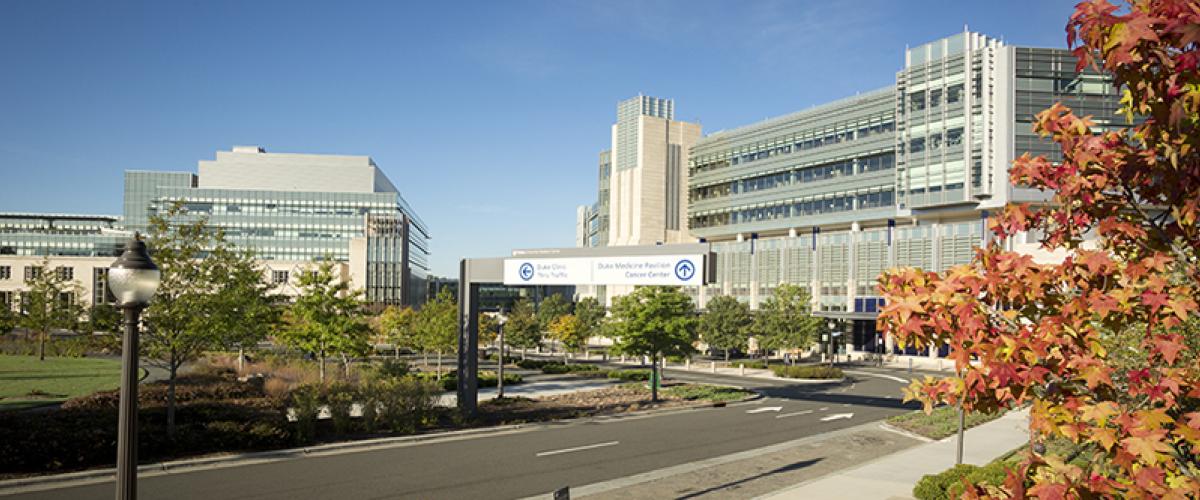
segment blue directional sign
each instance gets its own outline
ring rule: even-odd
[[[683,259],[677,263],[674,270],[676,277],[683,281],[687,281],[691,279],[695,273],[695,267],[691,260]]]
[[[528,281],[533,278],[534,274],[534,267],[529,263],[525,263],[520,266],[519,271],[519,275],[523,280]]]

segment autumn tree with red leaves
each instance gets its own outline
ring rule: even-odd
[[[1200,150],[1200,2],[1193,0],[1134,1],[1121,7],[1097,0],[1079,4],[1067,25],[1068,42],[1078,59],[1078,71],[1090,64],[1111,75],[1122,94],[1122,110],[1130,124],[1123,129],[1099,132],[1089,117],[1078,117],[1060,103],[1037,115],[1035,130],[1060,145],[1064,158],[1058,163],[1026,154],[1012,164],[1012,183],[1053,192],[1052,202],[1038,206],[1011,205],[989,222],[996,236],[970,263],[937,274],[909,268],[888,271],[879,281],[888,303],[879,320],[883,330],[905,345],[949,344],[959,376],[914,382],[905,397],[923,401],[927,410],[935,403],[963,404],[967,410],[984,411],[1030,403],[1031,431],[1039,439],[1071,440],[1084,460],[1031,452],[1001,486],[976,486],[964,493],[967,498],[1195,498],[1200,495],[1200,317],[1196,307],[1200,288]],[[1066,256],[1060,264],[1038,264],[1030,256],[1006,250],[1009,237],[1032,229],[1044,233],[1043,246]]]

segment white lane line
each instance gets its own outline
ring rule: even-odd
[[[547,451],[536,453],[535,456],[540,457],[548,456],[579,451],[617,445],[620,441],[611,441],[609,442],[600,443],[569,448]]]
[[[747,414],[754,414],[766,412],[772,412],[770,411],[778,412],[782,410],[782,406],[773,406],[771,407],[761,407],[746,411]]]
[[[873,377],[886,379],[906,384],[910,383],[910,380],[905,379],[898,377],[884,374],[880,374],[871,372],[867,372],[852,370],[844,370],[845,373],[868,376]]]
[[[818,410],[821,411],[827,411],[828,409],[828,407],[822,407]]]
[[[814,410],[806,410],[802,411],[790,413],[778,415],[775,418],[779,419],[784,418],[795,416],[810,414],[814,412]]]
[[[849,419],[853,417],[854,413],[840,413],[838,414],[834,414],[820,419],[824,422],[841,419]]]

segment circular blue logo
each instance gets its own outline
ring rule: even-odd
[[[689,281],[694,275],[696,270],[694,265],[690,260],[684,259],[677,263],[674,269],[675,275],[682,281]]]
[[[523,263],[519,268],[519,275],[523,280],[528,281],[534,276],[534,267],[529,263]]]

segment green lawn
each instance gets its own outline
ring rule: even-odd
[[[60,402],[72,397],[89,394],[101,390],[115,389],[119,386],[120,364],[118,360],[86,358],[49,358],[40,362],[36,356],[0,355],[0,411],[19,409]]]
[[[948,406],[942,406],[934,409],[931,415],[927,415],[921,410],[891,417],[886,420],[888,424],[928,438],[938,440],[948,437],[957,433],[958,425],[958,412],[956,407]],[[993,414],[979,413],[967,413],[964,428],[969,428],[982,424],[1000,417],[1004,412],[998,412]]]

